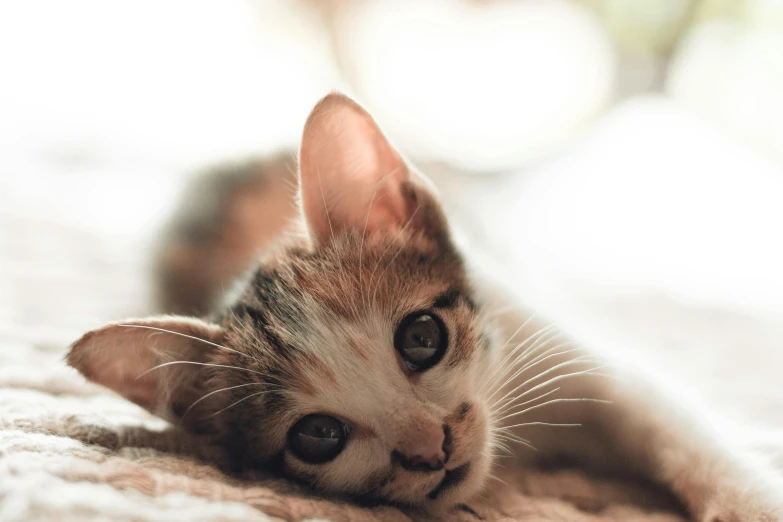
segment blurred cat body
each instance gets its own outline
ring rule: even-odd
[[[364,109],[344,95],[330,94],[315,107],[305,126],[299,157],[299,199],[302,219],[268,245],[223,305],[205,319],[180,316],[163,316],[108,325],[88,333],[73,345],[68,361],[88,378],[105,385],[160,416],[212,437],[231,451],[240,466],[280,466],[283,473],[331,494],[437,512],[468,501],[488,485],[498,453],[509,450],[522,464],[565,454],[594,469],[638,473],[671,489],[698,521],[783,521],[783,504],[773,476],[760,464],[734,449],[697,417],[697,410],[671,398],[650,378],[572,342],[551,325],[537,318],[505,293],[486,266],[465,258],[471,249],[459,248],[432,186],[399,155]]]

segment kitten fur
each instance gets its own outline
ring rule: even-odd
[[[296,192],[296,161],[294,152],[280,152],[268,157],[222,166],[200,173],[182,197],[174,214],[161,236],[155,258],[155,275],[158,308],[165,312],[193,316],[203,316],[215,309],[221,301],[227,285],[252,264],[256,253],[274,240],[298,214],[294,203]]]
[[[321,492],[427,510],[443,510],[468,501],[486,487],[499,452],[511,452],[520,466],[564,454],[596,469],[637,473],[666,486],[679,497],[694,519],[706,522],[783,521],[781,480],[753,457],[730,445],[700,412],[649,375],[573,342],[506,294],[489,266],[465,258],[471,249],[458,248],[433,188],[389,143],[368,113],[349,97],[333,92],[318,103],[305,124],[299,158],[299,200],[302,219],[274,241],[261,240],[244,253],[265,246],[228,301],[208,317],[162,316],[107,325],[89,332],[72,345],[67,361],[89,379],[110,388],[152,412],[193,431],[210,435],[231,451],[240,466],[279,466],[284,475],[309,483]],[[426,371],[414,372],[403,362],[392,339],[403,318],[420,310],[439,315],[449,336],[442,360]],[[331,461],[312,465],[300,460],[288,447],[287,432],[301,417],[315,413],[330,415],[351,427],[344,449]],[[444,449],[445,465],[426,469],[407,465],[399,456],[421,453],[429,448]],[[209,252],[196,254],[195,272]],[[213,292],[217,277],[202,286]]]

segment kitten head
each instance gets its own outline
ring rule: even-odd
[[[316,106],[306,123],[300,153],[300,197],[307,238],[291,239],[261,260],[234,301],[208,321],[170,316],[110,325],[88,333],[73,345],[67,361],[88,378],[109,387],[152,412],[193,429],[213,433],[247,465],[279,464],[286,475],[309,482],[321,491],[407,505],[434,506],[458,503],[482,487],[491,465],[490,418],[482,385],[490,359],[491,334],[477,310],[465,267],[450,238],[447,222],[430,186],[396,153],[367,112],[346,96],[331,93]]]

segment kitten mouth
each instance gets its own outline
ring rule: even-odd
[[[465,464],[451,470],[447,470],[442,481],[427,495],[429,499],[434,500],[438,498],[443,492],[448,490],[457,486],[465,480],[468,474],[470,466],[470,462]]]

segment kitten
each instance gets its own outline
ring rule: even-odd
[[[299,160],[302,225],[267,248],[232,300],[207,319],[171,315],[111,324],[87,333],[72,346],[67,361],[91,380],[109,387],[150,411],[195,431],[212,434],[245,466],[279,465],[285,475],[308,482],[323,492],[439,511],[466,501],[486,487],[497,452],[513,443],[520,463],[533,463],[533,455],[570,455],[593,467],[636,472],[670,487],[699,522],[783,521],[783,489],[762,465],[732,448],[689,407],[668,397],[650,379],[575,344],[504,294],[502,284],[478,264],[470,264],[457,244],[431,186],[394,150],[366,110],[342,94],[329,94],[313,110],[304,129]],[[525,445],[536,445],[538,452],[526,451]]]

